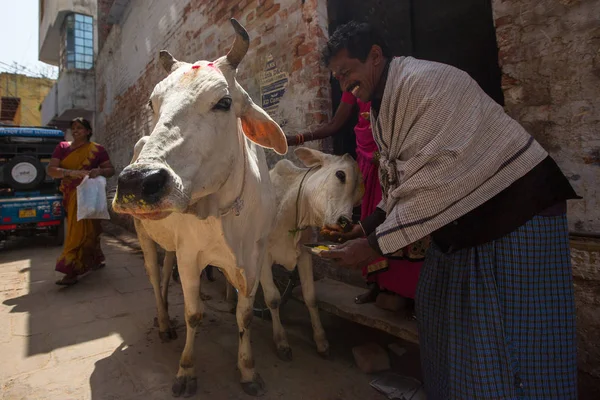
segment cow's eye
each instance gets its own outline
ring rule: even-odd
[[[227,96],[228,97],[224,97],[215,104],[213,108],[215,110],[220,110],[227,111],[231,108],[232,98]]]
[[[346,176],[345,172],[341,170],[336,172],[336,177],[343,183],[347,182],[346,181]]]

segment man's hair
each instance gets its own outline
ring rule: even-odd
[[[358,59],[362,62],[366,61],[369,53],[373,45],[377,45],[382,49],[383,57],[390,57],[388,46],[380,35],[370,23],[359,23],[355,21],[351,21],[346,24],[339,26],[330,38],[322,52],[322,60],[327,67],[332,59],[341,50],[346,49],[350,57]]]

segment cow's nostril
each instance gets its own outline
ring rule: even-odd
[[[150,172],[145,176],[142,182],[142,197],[151,197],[161,193],[166,185],[169,175],[169,173],[164,169],[158,169]]]

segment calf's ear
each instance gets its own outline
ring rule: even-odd
[[[294,153],[305,166],[311,168],[311,167],[322,166],[324,163],[326,155],[320,151],[304,147],[299,147],[294,150]]]

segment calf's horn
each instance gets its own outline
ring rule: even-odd
[[[248,33],[242,25],[234,18],[230,20],[236,33],[235,39],[232,47],[226,56],[229,63],[236,69],[246,54],[248,50],[250,41]]]

